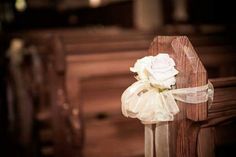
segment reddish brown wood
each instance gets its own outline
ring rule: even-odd
[[[52,53],[51,60],[49,60],[49,73],[51,92],[50,91],[51,97],[51,109],[53,130],[55,150],[55,156],[76,156],[80,154],[83,141],[83,133],[81,121],[80,116],[80,110],[77,110],[78,106],[74,107],[68,100],[65,86],[65,60],[63,48],[62,44],[59,37],[55,36],[53,39],[53,47],[54,53]]]
[[[177,102],[180,109],[180,113],[176,116],[174,122],[170,122],[170,130],[169,134],[170,138],[170,144],[171,156],[182,156],[186,157],[199,156],[214,156],[214,141],[211,142],[212,146],[208,148],[209,141],[211,141],[211,138],[215,136],[215,132],[212,132],[210,128],[207,128],[213,126],[213,130],[217,125],[224,123],[228,123],[233,120],[236,116],[236,102],[235,95],[236,89],[235,85],[236,79],[235,77],[216,79],[211,80],[215,88],[215,92],[213,104],[209,106],[205,103],[192,105],[188,105],[183,103]],[[153,55],[163,52],[169,53],[173,57],[176,62],[176,67],[181,72],[177,76],[177,88],[199,86],[203,85],[207,83],[207,76],[205,68],[204,68],[190,43],[186,37],[158,37],[154,39],[154,40],[148,52]],[[198,135],[200,128],[200,123],[204,129],[205,130],[201,130],[198,139]],[[225,143],[221,141],[217,138],[220,142]],[[196,121],[202,121],[201,123]],[[198,147],[198,153],[196,152]]]
[[[75,55],[67,55],[67,77],[66,81],[67,85],[67,90],[64,94],[55,96],[59,103],[65,93],[68,92],[69,94],[64,96],[69,98],[67,103],[71,104],[71,108],[69,112],[71,123],[65,127],[70,128],[74,124],[74,128],[79,127],[77,122],[78,118],[77,113],[81,112],[81,101],[83,97],[84,90],[83,86],[96,86],[93,88],[102,88],[97,84],[101,83],[106,85],[104,86],[114,88],[114,84],[112,76],[120,76],[122,75],[131,77],[128,67],[132,66],[136,59],[143,57],[145,54],[144,47],[140,50],[134,51],[134,46],[135,48],[147,44],[146,39],[151,39],[149,35],[148,38],[144,35],[135,35],[135,33],[125,33],[122,35],[117,35],[123,33],[119,32],[106,33],[100,32],[95,35],[93,31],[89,33],[84,33],[81,31],[75,35],[73,31],[64,31],[62,34],[65,47],[71,47],[70,52],[77,52],[77,48],[82,45],[82,50],[89,52],[90,53],[82,54],[80,52]],[[198,105],[186,108],[184,104],[179,104],[182,112],[176,117],[177,121],[170,124],[173,130],[170,135],[172,151],[172,155],[187,156],[192,156],[196,155],[196,142],[200,124],[186,119],[188,118],[196,121],[206,119],[206,110],[205,105]],[[177,37],[167,37],[155,39],[161,43],[154,45],[153,52],[157,49],[164,50],[170,50],[172,57],[177,57],[177,67],[184,66],[178,69],[183,71],[186,70],[188,74],[184,75],[178,76],[177,88],[186,87],[191,84],[192,86],[203,85],[205,72],[196,68],[200,63],[196,58],[195,53],[185,37],[182,37],[175,42],[171,42]],[[233,51],[234,49],[228,48],[224,49],[224,46],[220,46],[214,47],[212,42],[207,42],[208,38],[201,40],[197,38],[192,41],[199,46],[195,49],[199,50],[199,55],[203,62],[210,66],[218,67],[224,64],[231,64],[235,62],[235,54],[227,51],[228,50]],[[221,118],[223,111],[219,116],[218,112],[222,107],[222,103],[226,106],[230,106],[233,104],[227,104],[227,99],[224,99],[220,104],[216,102],[213,104],[211,112],[207,115],[214,113],[214,117],[218,117],[220,118],[208,119],[211,125],[220,124],[216,121],[222,122],[225,117]],[[85,108],[86,114],[91,122],[96,112],[101,111],[107,107],[112,110],[112,115],[119,108],[108,105],[105,107],[101,107],[103,103],[99,102],[101,106]],[[64,67],[64,63],[60,64],[63,54],[59,53],[58,58],[53,57],[57,62],[55,66],[56,71],[59,72],[59,89],[63,89],[61,75]],[[88,148],[86,153],[89,157],[93,153],[98,155],[100,147],[96,146],[96,150],[91,150],[96,143],[91,140],[91,147]],[[99,127],[104,127],[103,125],[95,126],[96,121],[91,123],[93,125],[89,127],[90,136],[94,135]],[[73,137],[74,143],[82,141],[81,140],[80,136],[73,136],[77,132],[75,128],[74,133],[72,130],[68,131]],[[63,117],[67,119],[64,113],[61,109],[56,109],[55,112],[59,111],[55,117]],[[109,137],[109,130],[117,129],[119,127],[113,126],[108,126],[107,131]],[[55,45],[55,50],[60,51],[64,48],[60,45]],[[224,95],[223,91],[217,89],[219,94],[226,98],[228,94]],[[217,84],[213,83],[214,85],[224,88],[223,82]],[[190,53],[180,55],[177,53],[182,53],[186,50],[190,51]],[[201,72],[201,76],[193,77],[197,75],[197,71]],[[112,80],[106,81],[102,80],[105,78],[112,78]],[[125,86],[116,80],[117,85]],[[111,39],[111,34],[115,35],[117,36]],[[133,81],[129,80],[125,83],[128,84]],[[179,143],[177,150],[176,149],[176,143]],[[209,126],[209,123],[204,125],[204,127]],[[42,51],[46,49],[42,45]],[[212,55],[214,52],[214,59],[212,59]],[[56,43],[61,41],[56,39]],[[97,49],[91,48],[93,45]],[[111,152],[107,154],[113,156]],[[194,64],[196,65],[187,66],[190,64]],[[136,47],[135,44],[141,44]],[[92,79],[96,79],[96,81],[91,81]],[[118,52],[117,49],[123,50]],[[51,53],[51,51],[47,51],[47,53]],[[193,82],[196,78],[197,82]],[[106,137],[105,133],[102,137]],[[231,84],[226,85],[231,87]],[[53,32],[59,32],[62,30]],[[102,35],[103,33],[108,35]]]
[[[220,78],[210,79],[208,80],[213,84],[214,88],[227,87],[236,86],[236,77],[227,77],[223,78],[224,77]]]
[[[183,36],[179,37],[160,36],[155,38],[151,45],[149,50],[149,54],[154,55],[164,52],[169,54],[175,61],[177,70],[179,70],[179,74],[177,76],[177,88],[193,87],[198,86],[205,85],[207,81],[207,76],[206,71],[199,59],[191,44],[187,38]],[[186,104],[178,102],[178,105],[180,109],[180,113],[175,117],[175,121],[170,123],[170,133],[169,131],[171,141],[170,142],[170,151],[171,156],[184,157],[196,156],[197,152],[196,151],[196,144],[197,134],[199,130],[199,124],[194,124],[192,120],[197,121],[207,119],[207,103],[198,104],[190,106]],[[187,118],[191,119],[189,121]]]
[[[215,145],[215,136],[214,138],[215,132],[215,128],[213,127],[210,127],[206,128],[202,128],[199,133],[198,138],[198,157],[215,157],[215,151],[214,153]],[[206,138],[207,137],[209,138]]]
[[[70,43],[66,45],[66,51],[69,53],[77,53],[81,54],[85,53],[104,52],[118,51],[131,50],[143,50],[147,49],[151,40],[145,39],[140,39],[142,40],[124,41],[112,42],[96,43],[92,43],[90,42],[86,43],[82,43],[70,44]]]
[[[208,111],[208,119],[217,118],[222,118],[225,120],[223,117],[229,117],[236,116],[236,99],[235,95],[236,91],[236,77],[228,77],[230,78],[226,78],[212,79],[210,80],[214,86],[214,90],[215,92],[214,96],[214,100]]]
[[[65,61],[65,53],[64,46],[61,40],[61,37],[57,35],[54,35],[50,38],[52,38],[51,41],[52,42],[51,47],[53,55],[54,62],[56,70],[59,73],[64,73],[65,71],[66,64]]]

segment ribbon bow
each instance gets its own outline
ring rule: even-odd
[[[203,86],[187,88],[164,90],[159,89],[152,86],[150,82],[146,80],[138,80],[124,91],[121,98],[122,106],[122,112],[124,116],[134,118],[138,118],[145,126],[145,157],[153,157],[153,138],[154,133],[150,124],[157,124],[160,122],[174,121],[174,115],[179,112],[178,104],[177,106],[176,100],[181,101],[187,103],[191,103],[193,104],[198,103],[209,102],[209,107],[213,99],[214,91],[213,86],[210,82]],[[160,128],[158,131],[158,125],[156,128],[156,137],[155,140],[157,144],[158,134],[157,132],[160,132]]]

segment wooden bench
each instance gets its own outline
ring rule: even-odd
[[[236,78],[234,77],[227,78],[211,79],[215,91],[213,104],[209,106],[207,103],[195,104],[190,105],[182,102],[177,102],[181,112],[177,114],[173,122],[168,122],[169,129],[167,134],[168,138],[168,147],[167,151],[159,151],[156,156],[168,156],[165,154],[170,154],[171,157],[195,157],[193,156],[208,157],[215,156],[215,151],[214,149],[216,144],[224,144],[227,140],[222,137],[223,132],[231,131],[221,126],[222,125],[227,124],[232,129],[234,129],[235,123],[231,125],[229,122],[232,122],[236,116],[235,90],[236,92]],[[177,76],[177,80],[176,84],[178,88],[201,86],[207,84],[208,76],[207,78],[207,73],[204,67],[187,37],[169,37],[161,36],[156,38],[155,38],[149,50],[149,54],[155,55],[161,52],[167,52],[173,57],[176,63],[176,67],[180,72]],[[236,141],[234,136],[230,133],[228,141],[235,143]],[[218,130],[218,134],[213,131],[211,130]],[[160,144],[164,141],[161,141],[157,144]],[[186,51],[185,47],[189,48]],[[217,129],[221,127],[221,130]]]
[[[145,56],[146,52],[145,50],[126,50],[128,51],[101,52],[89,54],[80,54],[78,53],[68,54],[66,58],[67,66],[67,82],[68,92],[71,98],[70,100],[79,101],[75,99],[77,99],[79,94],[80,88],[76,89],[75,86],[79,80],[83,80],[91,78],[103,77],[107,76],[108,77],[114,75],[123,75],[130,76],[130,73],[128,67],[131,67],[136,60]],[[212,70],[211,71],[210,76],[224,76],[231,75],[235,74],[235,68],[230,65],[235,64],[236,60],[234,50],[228,51],[227,47],[221,46],[222,47],[216,46],[200,46],[196,48],[200,52],[199,55],[203,62],[205,66]],[[134,80],[127,79],[126,82],[123,80],[127,85]],[[228,70],[224,69],[228,68]]]
[[[16,116],[20,114],[19,121],[19,137],[23,139],[23,141],[18,143],[26,148],[22,151],[30,156],[37,153],[43,156],[48,156],[52,155],[59,156],[75,156],[80,154],[83,138],[83,133],[81,123],[80,113],[78,108],[74,109],[70,104],[67,97],[65,82],[65,59],[63,49],[60,40],[57,36],[51,36],[49,42],[44,47],[43,52],[39,51],[42,49],[37,49],[37,45],[33,42],[29,42],[26,40],[24,45],[17,52],[19,58],[22,58],[18,64],[20,65],[9,69],[12,80],[11,82],[12,90],[16,89],[21,96],[20,99],[16,98],[16,102],[17,106],[12,106],[15,111]],[[14,61],[14,56],[9,59]],[[18,86],[19,83],[22,86]],[[14,89],[14,84],[16,85]]]
[[[86,53],[80,54],[77,50],[77,40],[73,40],[77,38],[76,34],[74,39],[69,37],[71,36],[67,34],[67,39],[61,37],[63,41],[57,41],[57,43],[62,42],[58,45],[62,44],[57,51],[61,51],[64,47],[66,52],[71,52],[69,53],[60,53],[57,58],[62,58],[66,57],[66,62],[63,62],[59,59],[54,59],[57,61],[56,64],[58,68],[59,73],[63,73],[63,71],[66,71],[66,84],[68,101],[72,106],[72,108],[75,108],[75,114],[78,107],[80,107],[83,100],[81,90],[84,90],[83,86],[89,85],[90,87],[98,83],[102,83],[109,87],[114,86],[114,80],[116,80],[116,86],[124,87],[134,81],[131,76],[128,67],[132,66],[136,59],[140,58],[146,55],[145,46],[142,47],[141,50],[137,49],[133,49],[134,44],[136,40],[128,36],[123,36],[124,40],[122,42],[122,35],[116,39],[109,41],[109,35],[105,38],[102,37],[94,39],[94,40],[88,37],[85,40],[82,35],[80,42],[85,45],[83,49],[84,49]],[[207,37],[203,37],[201,41],[198,37],[192,39],[196,44],[200,45],[196,48],[198,48],[199,52],[205,52],[201,54],[205,60],[206,65],[212,66],[214,70],[218,68],[220,64],[230,63],[234,63],[235,59],[230,51],[228,57],[223,61],[220,59],[224,58],[224,53],[228,53],[228,50],[224,51],[224,44],[231,44],[231,40],[228,41],[228,43],[221,39],[218,40],[212,37],[213,41],[209,42]],[[98,48],[101,45],[101,51],[94,51],[89,45],[89,40],[91,39],[93,44],[97,45]],[[86,117],[94,117],[95,113],[91,113],[87,107],[86,113],[90,112],[91,114],[86,114]],[[215,50],[223,50],[218,52],[217,51],[216,60],[212,59],[212,55],[215,51]],[[100,80],[100,82],[93,81],[86,84],[87,80],[91,80],[92,79]],[[67,49],[67,44],[76,46],[72,49]],[[127,42],[132,44],[127,44],[122,49],[122,43]],[[220,46],[215,47],[213,40]],[[138,41],[143,41],[139,35],[138,37]],[[50,53],[50,51],[43,49],[41,50],[45,50],[45,53]],[[102,78],[109,78],[104,81],[103,82]],[[108,43],[108,48],[106,48],[106,43]],[[76,137],[75,142],[79,142]],[[145,40],[144,45],[148,43]],[[212,46],[206,46],[206,43],[210,45]],[[116,106],[113,111],[117,110]],[[115,42],[115,46],[111,45]],[[124,80],[121,83],[120,79]],[[67,67],[66,70],[63,68]],[[116,66],[119,65],[119,68]],[[98,86],[99,88],[102,86]]]
[[[117,86],[123,87],[132,83],[135,79],[128,79],[133,78],[129,71],[128,67],[132,66],[136,59],[140,58],[144,56],[146,52],[144,51],[129,51],[122,53],[118,51],[118,52],[86,54],[80,55],[75,55],[75,53],[72,55],[68,55],[67,58],[68,68],[67,72],[68,83],[67,81],[68,92],[70,96],[70,100],[76,102],[79,98],[82,102],[84,100],[83,95],[85,88],[89,86],[90,89],[95,89],[96,84],[102,83],[108,88],[113,88],[110,86]],[[215,50],[218,50],[219,47],[215,48],[214,46],[199,46],[197,49],[203,52],[201,57],[203,58],[207,66],[211,67],[215,70],[221,65],[227,63],[235,63],[235,56],[234,51],[228,52],[227,50],[215,53]],[[102,113],[108,110],[104,108],[109,106],[109,105],[95,106],[95,103],[93,108],[85,104],[84,109],[87,118],[91,119]],[[112,108],[110,104],[109,110],[110,113],[105,113],[105,115],[108,114],[110,119],[113,118],[112,114],[116,114],[116,110],[120,107],[113,107]],[[90,81],[88,80],[100,79],[101,80],[109,76],[111,77],[110,82],[106,79],[106,81]],[[223,74],[217,73],[212,75],[218,76]],[[215,59],[217,60],[212,59],[213,54],[215,54]],[[220,50],[224,50],[224,46],[222,46]],[[118,78],[115,84],[114,82],[116,77]],[[102,88],[101,84],[97,89]],[[227,58],[225,54],[229,54]],[[120,79],[119,75],[120,76],[124,75]],[[122,79],[122,82],[118,81]],[[86,81],[88,83],[85,85]],[[92,150],[95,152],[97,150]],[[124,54],[121,56],[120,54]],[[119,65],[119,67],[116,66]]]

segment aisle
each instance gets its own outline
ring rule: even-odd
[[[83,102],[85,122],[85,134],[84,157],[139,157],[143,156],[143,139],[143,127],[137,119],[124,118],[121,114],[120,105],[120,96],[125,87],[113,88],[104,88],[101,90],[96,90],[92,87],[85,87],[83,91]],[[113,83],[116,84],[116,82]]]

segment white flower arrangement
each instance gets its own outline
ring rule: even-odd
[[[175,76],[176,74],[177,76],[178,72],[175,68],[175,64],[174,60],[167,54],[165,53],[161,53],[155,56],[148,56],[137,60],[133,67],[130,68],[131,71],[137,73],[137,77],[135,77],[139,80],[146,80],[150,82],[153,86],[162,89],[171,89],[171,85],[175,85],[176,81]]]
[[[175,76],[179,73],[175,68],[175,62],[169,55],[164,53],[161,53],[156,56],[148,56],[137,60],[133,67],[130,68],[131,71],[137,73],[136,77],[137,81],[127,88],[123,93],[121,97],[121,107],[122,113],[125,117],[136,118],[140,120],[145,126],[145,156],[149,157],[153,156],[154,141],[154,137],[156,143],[160,136],[160,135],[164,135],[159,130],[163,131],[163,127],[165,127],[168,125],[158,125],[164,122],[173,121],[176,114],[180,112],[178,105],[176,101],[177,100],[185,103],[194,104],[205,102],[209,100],[213,100],[214,91],[213,87],[210,83],[202,86],[176,89],[173,89],[172,86],[176,84],[176,80]],[[156,124],[155,132],[150,124]]]

